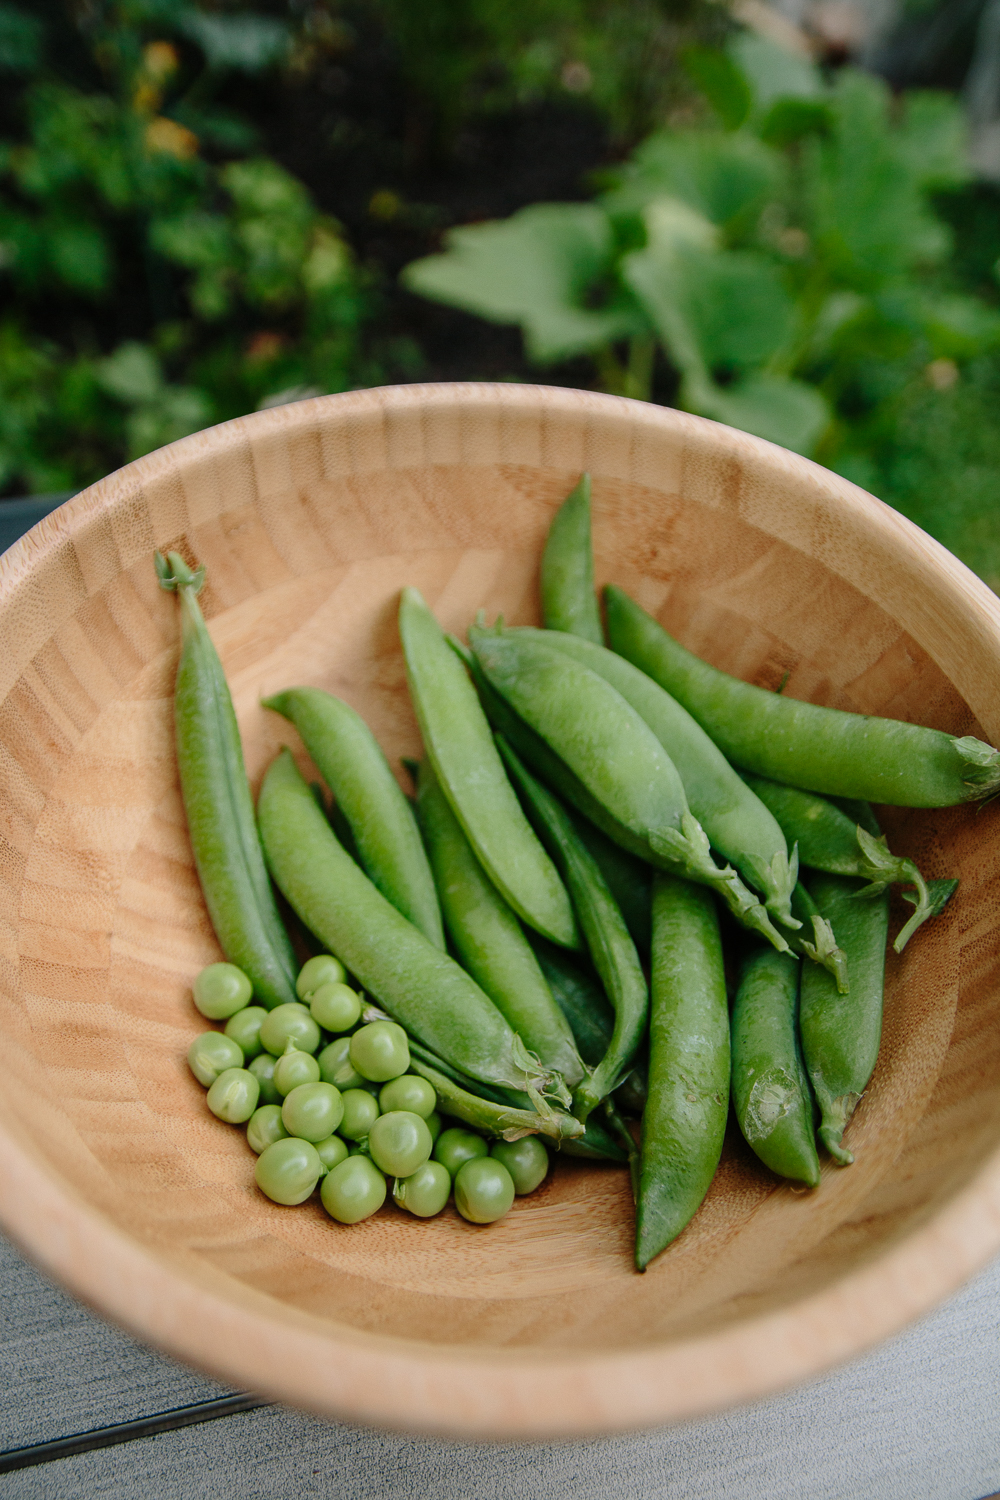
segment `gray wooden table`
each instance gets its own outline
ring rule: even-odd
[[[476,1445],[373,1432],[266,1405],[234,1412],[245,1399],[151,1351],[104,1323],[51,1285],[0,1239],[0,1450],[0,1500],[99,1500],[99,1496],[164,1500],[280,1500],[350,1496],[352,1500],[671,1500],[976,1500],[1000,1490],[1000,1260],[943,1308],[882,1348],[829,1376],[771,1400],[708,1420],[643,1434],[567,1444]],[[0,552],[57,501],[0,502]]]
[[[748,1408],[652,1433],[565,1444],[477,1445],[374,1432],[266,1406],[0,1474],[0,1500],[98,1500],[98,1496],[165,1500],[282,1500],[309,1496],[377,1500],[711,1500],[977,1500],[1000,1489],[1000,1267],[998,1261],[941,1310],[877,1351],[805,1387]],[[101,1442],[100,1428],[221,1398],[228,1393],[108,1327],[40,1276],[0,1240],[0,1446],[8,1451],[88,1431]]]

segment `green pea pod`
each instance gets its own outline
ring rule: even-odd
[[[836,927],[839,941],[847,956],[851,981],[849,995],[841,996],[830,974],[812,964],[803,969],[800,993],[800,1028],[803,1058],[822,1115],[818,1135],[835,1161],[844,1166],[854,1161],[851,1152],[841,1144],[844,1130],[874,1071],[881,1037],[886,943],[889,917],[889,899],[887,893],[859,898],[861,882],[837,875],[817,874],[809,878],[809,892]]]
[[[688,806],[683,784],[668,753],[643,718],[606,679],[548,643],[522,631],[489,630],[474,626],[469,633],[476,659],[493,688],[565,764],[612,819],[603,831],[625,830],[631,850],[656,865],[716,889],[742,925],[763,935],[781,952],[789,945],[772,925],[766,910],[729,865],[720,870],[711,857],[709,840]]]
[[[383,895],[438,948],[445,949],[442,921],[435,885],[412,809],[392,773],[384,755],[367,724],[347,703],[319,689],[306,687],[288,690],[263,701],[265,706],[292,721],[307,750],[336,798],[336,810],[349,826],[362,868]]]
[[[745,1140],[762,1162],[778,1175],[815,1187],[820,1180],[813,1122],[813,1101],[800,1053],[797,1023],[800,964],[791,954],[777,954],[770,948],[756,948],[743,961],[731,1022],[733,1108]]]
[[[548,643],[595,672],[612,685],[649,726],[677,768],[690,808],[704,829],[713,848],[738,869],[746,882],[764,894],[767,911],[793,929],[797,924],[790,910],[790,900],[797,876],[797,858],[789,855],[786,835],[777,816],[734,769],[694,717],[660,685],[617,653],[570,635],[526,630],[513,632]]]
[[[636,1234],[636,1266],[641,1270],[682,1232],[702,1203],[720,1159],[727,1120],[730,1082],[730,1045],[729,1018],[718,916],[711,895],[703,888],[673,876],[658,873],[654,881],[653,910],[652,987],[650,1026],[649,1097],[642,1124],[641,1165]]]
[[[176,551],[165,557],[156,552],[156,568],[161,587],[178,594],[181,610],[182,642],[175,689],[175,730],[179,776],[193,854],[212,925],[227,960],[240,967],[251,980],[255,997],[268,1008],[295,1001],[296,958],[278,912],[261,849],[234,708],[222,667],[197,601],[205,570],[192,571]]]
[[[453,959],[438,949],[388,902],[344,851],[316,803],[287,748],[272,763],[265,776],[258,803],[258,817],[266,859],[278,887],[306,925],[405,1030],[471,1077],[526,1092],[542,1114],[549,1106],[542,1096],[551,1082],[489,998]]]
[[[602,646],[604,640],[595,588],[591,536],[591,482],[589,473],[584,473],[553,519],[543,553],[541,568],[541,588],[543,616],[547,629],[569,632]]]
[[[538,961],[517,919],[481,867],[436,778],[428,760],[420,766],[418,785],[418,813],[449,933],[460,961],[544,1066],[559,1073],[570,1089],[582,1081],[586,1070],[574,1042],[573,1033],[546,982]]]
[[[831,924],[821,911],[803,883],[799,880],[792,894],[792,910],[802,924],[800,932],[788,935],[791,951],[801,957],[805,957],[827,970],[832,977],[840,994],[847,995],[850,986],[847,956],[838,944]]]
[[[914,931],[934,914],[930,892],[917,866],[909,859],[891,854],[885,835],[874,836],[834,803],[816,794],[744,773],[747,784],[772,812],[789,840],[797,843],[801,863],[809,868],[866,880],[869,894],[881,893],[891,882],[915,886],[914,912],[896,937],[893,945],[896,952],[901,952]]]
[[[577,824],[579,833],[602,873],[621,910],[634,942],[641,953],[648,955],[651,941],[651,907],[652,871],[648,864],[623,848],[606,835],[588,819],[582,817]]]
[[[603,1057],[574,1094],[574,1112],[584,1123],[594,1107],[617,1087],[630,1070],[643,1037],[648,1015],[648,990],[635,947],[622,916],[597,865],[576,832],[569,815],[552,794],[528,772],[509,745],[498,736],[501,754],[541,833],[567,882],[592,960],[615,1012],[614,1034]]]
[[[684,648],[621,590],[610,585],[606,592],[608,630],[611,647],[658,682],[696,718],[732,764],[778,782],[826,794],[898,806],[942,807],[990,796],[1000,788],[1000,751],[973,737],[956,738],[939,731],[899,721],[854,714],[805,702],[750,685],[710,666]]]
[[[410,690],[427,753],[450,804],[485,871],[508,903],[527,924],[562,946],[577,948],[580,940],[569,898],[553,864],[532,831],[504,772],[489,726],[473,686],[418,591],[404,588],[399,608],[399,624]]]
[[[536,937],[532,944],[552,994],[570,1025],[581,1057],[590,1066],[597,1066],[607,1050],[614,1031],[614,1012],[601,985],[591,971],[587,973],[568,953]],[[646,1101],[645,1068],[640,1062],[627,1076],[615,1092],[616,1099],[630,1113],[640,1117]],[[582,837],[585,831],[578,826]]]
[[[629,1160],[626,1150],[600,1125],[592,1117],[587,1123],[583,1136],[562,1142],[559,1149],[561,1155],[596,1161],[606,1160],[623,1165],[628,1164]]]
[[[480,1097],[462,1087],[451,1078],[420,1058],[411,1056],[411,1070],[432,1084],[436,1092],[440,1111],[461,1120],[486,1134],[511,1141],[533,1134],[544,1134],[559,1142],[582,1138],[584,1133],[579,1120],[558,1110],[548,1110],[544,1115]]]

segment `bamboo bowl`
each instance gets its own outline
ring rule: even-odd
[[[129,1330],[226,1382],[353,1421],[474,1436],[533,1437],[596,1433],[678,1419],[760,1396],[847,1358],[934,1305],[1000,1247],[1000,1068],[997,807],[885,815],[892,842],[931,875],[962,876],[953,905],[889,965],[885,1035],[876,1077],[849,1130],[857,1165],[825,1170],[815,1194],[780,1186],[732,1136],[707,1201],[689,1230],[641,1277],[630,1269],[632,1219],[625,1173],[566,1161],[500,1224],[480,1230],[450,1211],[423,1224],[390,1207],[350,1230],[329,1221],[318,1202],[282,1209],[256,1193],[244,1134],[213,1119],[183,1060],[190,1038],[205,1027],[188,997],[191,978],[218,955],[192,866],[174,766],[171,699],[178,640],[176,605],[154,581],[153,548],[178,548],[208,565],[204,605],[231,683],[254,782],[292,728],[258,706],[261,695],[301,682],[341,694],[368,718],[391,758],[419,751],[394,622],[399,587],[418,584],[446,626],[462,631],[478,606],[517,622],[535,621],[539,553],[552,512],[584,467],[593,472],[597,576],[625,585],[692,648],[747,679],[819,701],[1000,740],[1000,602],[960,564],[906,520],[831,473],[755,439],[671,410],[567,390],[479,384],[362,391],[257,414],[182,441],[110,476],[42,522],[0,561],[0,802],[4,1087],[0,1101],[0,1218],[36,1263]]]

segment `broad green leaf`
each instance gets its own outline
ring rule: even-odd
[[[727,130],[736,130],[748,118],[753,101],[752,91],[744,73],[728,54],[720,49],[692,46],[681,52],[681,63],[688,75],[704,95]]]
[[[723,367],[741,371],[763,364],[782,347],[792,332],[793,304],[782,283],[777,268],[760,254],[751,252],[722,252],[709,256],[683,251],[678,265],[681,273],[679,289],[687,315],[696,333],[705,363],[712,369]]]
[[[714,385],[710,391],[699,392],[700,400],[699,411],[705,415],[794,451],[808,455],[831,417],[829,409],[819,390],[797,381],[767,376],[751,376],[741,382],[724,388]]]
[[[156,353],[146,345],[133,341],[121,344],[110,356],[98,362],[97,379],[103,389],[126,405],[137,406],[157,399],[164,387],[162,371]]]
[[[714,223],[725,226],[764,202],[781,181],[785,170],[778,154],[750,135],[709,132],[660,132],[646,139],[618,175],[617,185],[600,200],[612,215],[640,212],[651,202],[670,196],[679,199]]]
[[[956,99],[948,94],[926,91],[912,91],[902,97],[901,119],[894,138],[899,159],[906,167],[912,179],[924,187],[936,188],[956,186],[969,181],[972,175],[968,155],[968,128],[965,115]]]
[[[38,66],[41,57],[42,27],[40,20],[19,7],[0,3],[0,69],[12,72],[28,72]]]
[[[210,67],[240,71],[251,74],[258,72],[284,59],[290,47],[290,31],[286,22],[275,18],[244,12],[232,15],[214,14],[192,9],[183,13],[178,22],[180,30],[200,46]]]
[[[595,350],[643,328],[633,307],[621,297],[613,297],[605,307],[587,307],[588,294],[609,286],[615,252],[609,219],[598,206],[586,204],[539,204],[521,210],[506,220],[455,229],[446,236],[446,252],[413,262],[402,271],[402,281],[409,290],[496,322],[521,325],[529,358],[542,364]]]
[[[824,93],[823,81],[818,69],[808,58],[795,54],[751,30],[736,32],[730,39],[727,48],[728,55],[745,77],[753,95],[756,113],[760,118],[776,100],[784,98],[815,99]]]

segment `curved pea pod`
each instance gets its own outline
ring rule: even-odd
[[[600,984],[592,972],[587,972],[565,951],[536,938],[532,945],[553,997],[570,1025],[581,1057],[588,1066],[595,1067],[607,1051],[614,1031],[615,1014]],[[616,1096],[625,1108],[637,1116],[641,1114],[646,1098],[644,1068],[637,1064],[616,1091]]]
[[[280,917],[261,848],[234,709],[222,666],[196,599],[205,575],[202,569],[193,572],[175,551],[165,557],[156,553],[156,568],[161,587],[178,594],[181,610],[182,642],[175,689],[175,732],[180,783],[194,859],[212,924],[226,959],[238,966],[250,978],[256,998],[269,1009],[295,1000],[296,958]]]
[[[562,946],[579,947],[579,935],[569,898],[555,868],[528,823],[507,778],[475,689],[418,590],[403,589],[399,611],[399,628],[405,657],[408,681],[425,748],[450,805],[485,871],[508,903],[527,924]]]
[[[585,1071],[569,1025],[554,999],[532,948],[515,915],[483,871],[427,760],[420,767],[418,785],[418,812],[450,937],[462,964],[492,1000],[531,1052],[537,1055],[545,1068],[557,1071],[570,1088],[582,1081]]]
[[[388,902],[344,851],[302,777],[289,750],[283,750],[268,769],[259,795],[258,816],[265,854],[275,882],[302,921],[406,1030],[471,1078],[525,1091],[541,1112],[550,1107],[541,1095],[551,1082],[489,998],[453,959],[438,949]]]
[[[362,868],[382,894],[438,948],[445,948],[439,903],[431,871],[412,810],[368,725],[348,704],[318,688],[293,688],[264,700],[264,706],[292,721],[306,748],[336,799],[336,810],[347,822]]]
[[[541,589],[543,616],[547,628],[571,633],[601,645],[604,640],[595,588],[591,534],[591,482],[589,473],[584,473],[553,519],[544,548],[541,567]]]
[[[814,1105],[799,1049],[797,1020],[800,964],[791,954],[776,954],[772,949],[758,948],[744,959],[731,1019],[732,1103],[743,1136],[760,1160],[777,1175],[815,1187],[819,1181],[819,1166],[813,1123]]]
[[[551,1108],[544,1115],[478,1096],[420,1057],[413,1056],[411,1060],[411,1070],[432,1084],[437,1094],[439,1110],[470,1125],[483,1133],[511,1141],[533,1134],[543,1134],[560,1143],[582,1138],[584,1134],[583,1126],[575,1117]]]
[[[718,892],[742,925],[763,935],[782,952],[788,942],[772,925],[767,911],[729,865],[722,869],[712,860],[707,836],[688,806],[683,784],[667,751],[647,723],[608,681],[535,634],[471,627],[469,634],[475,656],[486,678],[508,704],[566,765],[591,799],[604,808],[609,817],[602,830],[651,863],[707,885]]]
[[[577,824],[578,832],[598,866],[623,914],[630,933],[640,953],[648,955],[651,941],[651,916],[652,870],[648,864],[613,841],[588,819],[582,817]]]
[[[712,897],[705,889],[673,876],[659,873],[654,880],[652,970],[648,1100],[642,1123],[641,1164],[636,1233],[636,1266],[641,1270],[682,1232],[702,1203],[720,1159],[727,1120],[730,1083],[730,1043],[729,1018],[718,917]]]
[[[644,1035],[648,1014],[648,990],[636,949],[620,911],[598,867],[577,834],[569,815],[550,792],[530,774],[501,736],[498,741],[502,755],[519,790],[559,866],[568,885],[594,966],[616,1013],[613,1033],[604,1055],[574,1094],[574,1113],[584,1122],[598,1103],[618,1087],[630,1070]]]
[[[869,894],[878,894],[893,882],[916,887],[912,898],[915,910],[897,936],[893,945],[896,952],[901,952],[914,931],[939,910],[920,871],[911,860],[891,853],[884,835],[874,834],[835,803],[816,794],[744,773],[748,785],[773,813],[788,839],[797,842],[801,864],[810,868],[866,880]]]
[[[679,774],[689,806],[707,834],[712,847],[739,870],[745,881],[763,894],[768,912],[792,929],[798,925],[790,910],[790,900],[797,876],[798,859],[789,855],[789,844],[779,818],[732,766],[694,717],[652,678],[616,653],[569,635],[526,630],[515,632],[547,642],[607,680],[645,721],[667,752]]]
[[[1000,788],[1000,751],[973,737],[958,738],[939,731],[899,721],[854,714],[797,700],[753,686],[713,668],[685,649],[620,589],[610,586],[606,591],[608,636],[612,648],[657,681],[693,715],[734,765],[782,783],[826,794],[898,806],[941,807],[984,798]]]
[[[836,875],[817,874],[809,879],[809,892],[835,926],[839,941],[847,956],[851,988],[846,996],[840,994],[831,975],[815,965],[804,966],[800,984],[800,1034],[804,1061],[822,1117],[818,1133],[821,1141],[839,1165],[851,1164],[854,1155],[842,1144],[843,1133],[874,1071],[881,1037],[886,943],[889,917],[889,895],[860,896],[861,882]]]
[[[577,1138],[563,1142],[560,1147],[560,1155],[596,1161],[606,1160],[621,1165],[629,1165],[629,1156],[623,1146],[601,1125],[592,1118],[587,1123],[584,1134]]]

